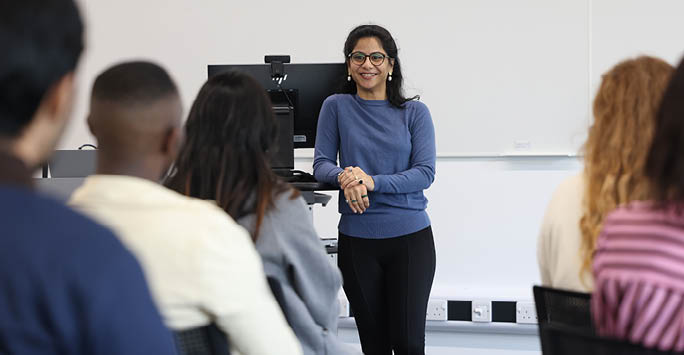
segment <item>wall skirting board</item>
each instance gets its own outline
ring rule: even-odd
[[[426,321],[425,347],[427,355],[541,355],[541,351],[536,324],[495,323],[480,323],[464,321]],[[338,336],[342,341],[360,349],[360,343],[353,317],[340,318],[338,330]]]

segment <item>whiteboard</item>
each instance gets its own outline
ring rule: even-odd
[[[432,23],[428,35],[405,29],[397,23],[399,41],[404,49],[402,55],[407,67],[407,76],[430,109],[435,123],[438,153],[446,155],[551,154],[575,154],[584,139],[587,125],[588,81],[588,6],[587,0],[555,1],[520,0],[516,1],[473,0],[451,2],[448,9],[441,6],[421,7],[405,17],[416,13]],[[423,53],[435,52],[443,62],[430,65]]]
[[[684,12],[684,1],[678,0],[593,0],[591,12],[592,17],[591,26],[592,30],[591,63],[592,92],[596,91],[600,83],[601,74],[623,59],[644,54],[656,56],[669,62],[676,66],[684,53],[684,22],[681,17]]]
[[[88,91],[96,74],[117,61],[134,58],[144,58],[158,61],[168,69],[179,84],[186,110],[206,78],[206,65],[210,63],[261,63],[265,54],[291,54],[294,63],[343,61],[342,47],[347,34],[355,25],[372,22],[386,26],[396,38],[405,72],[407,95],[419,94],[431,110],[436,129],[438,153],[447,154],[503,153],[515,150],[514,142],[523,142],[521,151],[575,153],[577,144],[574,134],[585,131],[588,83],[587,42],[588,1],[509,0],[413,1],[373,2],[365,1],[329,2],[313,0],[279,1],[272,0],[241,2],[222,0],[191,2],[182,0],[146,1],[124,0],[117,1],[83,0],[81,4],[87,20],[88,46],[81,67],[81,90],[75,116],[80,122],[71,126],[62,147],[70,149],[92,141],[81,118],[86,116]]]
[[[354,0],[343,2],[308,0],[279,1],[275,0],[251,1],[207,0],[192,2],[184,0],[112,1],[80,0],[87,22],[88,46],[82,62],[79,82],[81,90],[75,109],[76,124],[72,124],[61,147],[71,149],[92,141],[83,119],[87,112],[87,93],[96,74],[115,62],[133,58],[155,59],[168,69],[179,85],[185,108],[189,108],[199,88],[206,79],[206,65],[218,63],[235,64],[262,63],[264,54],[290,54],[296,63],[337,62],[343,61],[342,46],[348,32],[359,23],[376,23],[387,27],[397,40],[405,73],[407,95],[420,95],[431,111],[436,130],[437,150],[441,156],[535,155],[576,154],[584,141],[591,118],[591,100],[602,73],[624,57],[642,53],[655,54],[673,62],[682,54],[681,35],[684,31],[684,22],[679,19],[684,9],[684,2],[676,0],[461,0],[448,2],[441,0],[376,2]]]

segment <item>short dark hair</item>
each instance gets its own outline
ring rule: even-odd
[[[662,202],[669,201],[679,201],[684,200],[684,58],[674,72],[662,99],[659,111],[656,120],[655,130],[645,166],[645,173],[650,182],[653,195],[655,199]]]
[[[177,88],[173,80],[164,68],[156,64],[145,61],[133,61],[117,64],[107,69],[96,78],[92,89],[92,98],[98,100],[117,101],[115,102],[130,104],[145,104],[178,93]]]
[[[343,52],[345,57],[345,61],[349,64],[349,56],[354,49],[359,40],[363,38],[376,38],[380,43],[387,54],[393,60],[394,64],[392,72],[392,81],[387,81],[386,90],[387,99],[394,107],[403,108],[403,104],[409,101],[414,100],[419,98],[419,96],[415,96],[408,98],[404,96],[403,87],[403,77],[401,65],[398,55],[398,48],[394,39],[389,31],[382,26],[369,24],[357,26],[350,32],[345,42]],[[348,93],[355,94],[357,90],[356,85],[353,81],[351,82],[345,81],[343,92]]]
[[[83,24],[77,8],[73,0],[9,0],[0,2],[0,77],[0,136],[16,137],[31,120],[48,90],[65,75],[73,71],[83,50]]]

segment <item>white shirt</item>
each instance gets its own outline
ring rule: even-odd
[[[300,345],[287,323],[266,282],[260,258],[249,235],[214,203],[186,197],[148,180],[127,176],[94,175],[87,178],[82,186],[73,193],[70,204],[115,231],[122,241],[137,257],[143,268],[153,296],[168,328],[179,330],[210,324],[212,320],[229,335],[231,345],[242,354],[301,354]]]
[[[538,241],[537,255],[542,282],[544,286],[590,293],[593,288],[593,279],[590,272],[585,271],[580,279],[580,270],[582,263],[582,258],[580,252],[582,234],[579,225],[583,210],[584,181],[583,173],[564,180],[556,190],[547,208],[542,225]]]

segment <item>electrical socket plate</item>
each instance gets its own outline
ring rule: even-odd
[[[492,306],[491,301],[472,301],[472,322],[492,322],[491,312]]]
[[[537,324],[538,320],[536,312],[536,307],[534,302],[516,302],[516,323],[523,324]]]
[[[433,299],[429,299],[428,303],[426,315],[426,320],[443,321],[447,321],[447,300]]]

